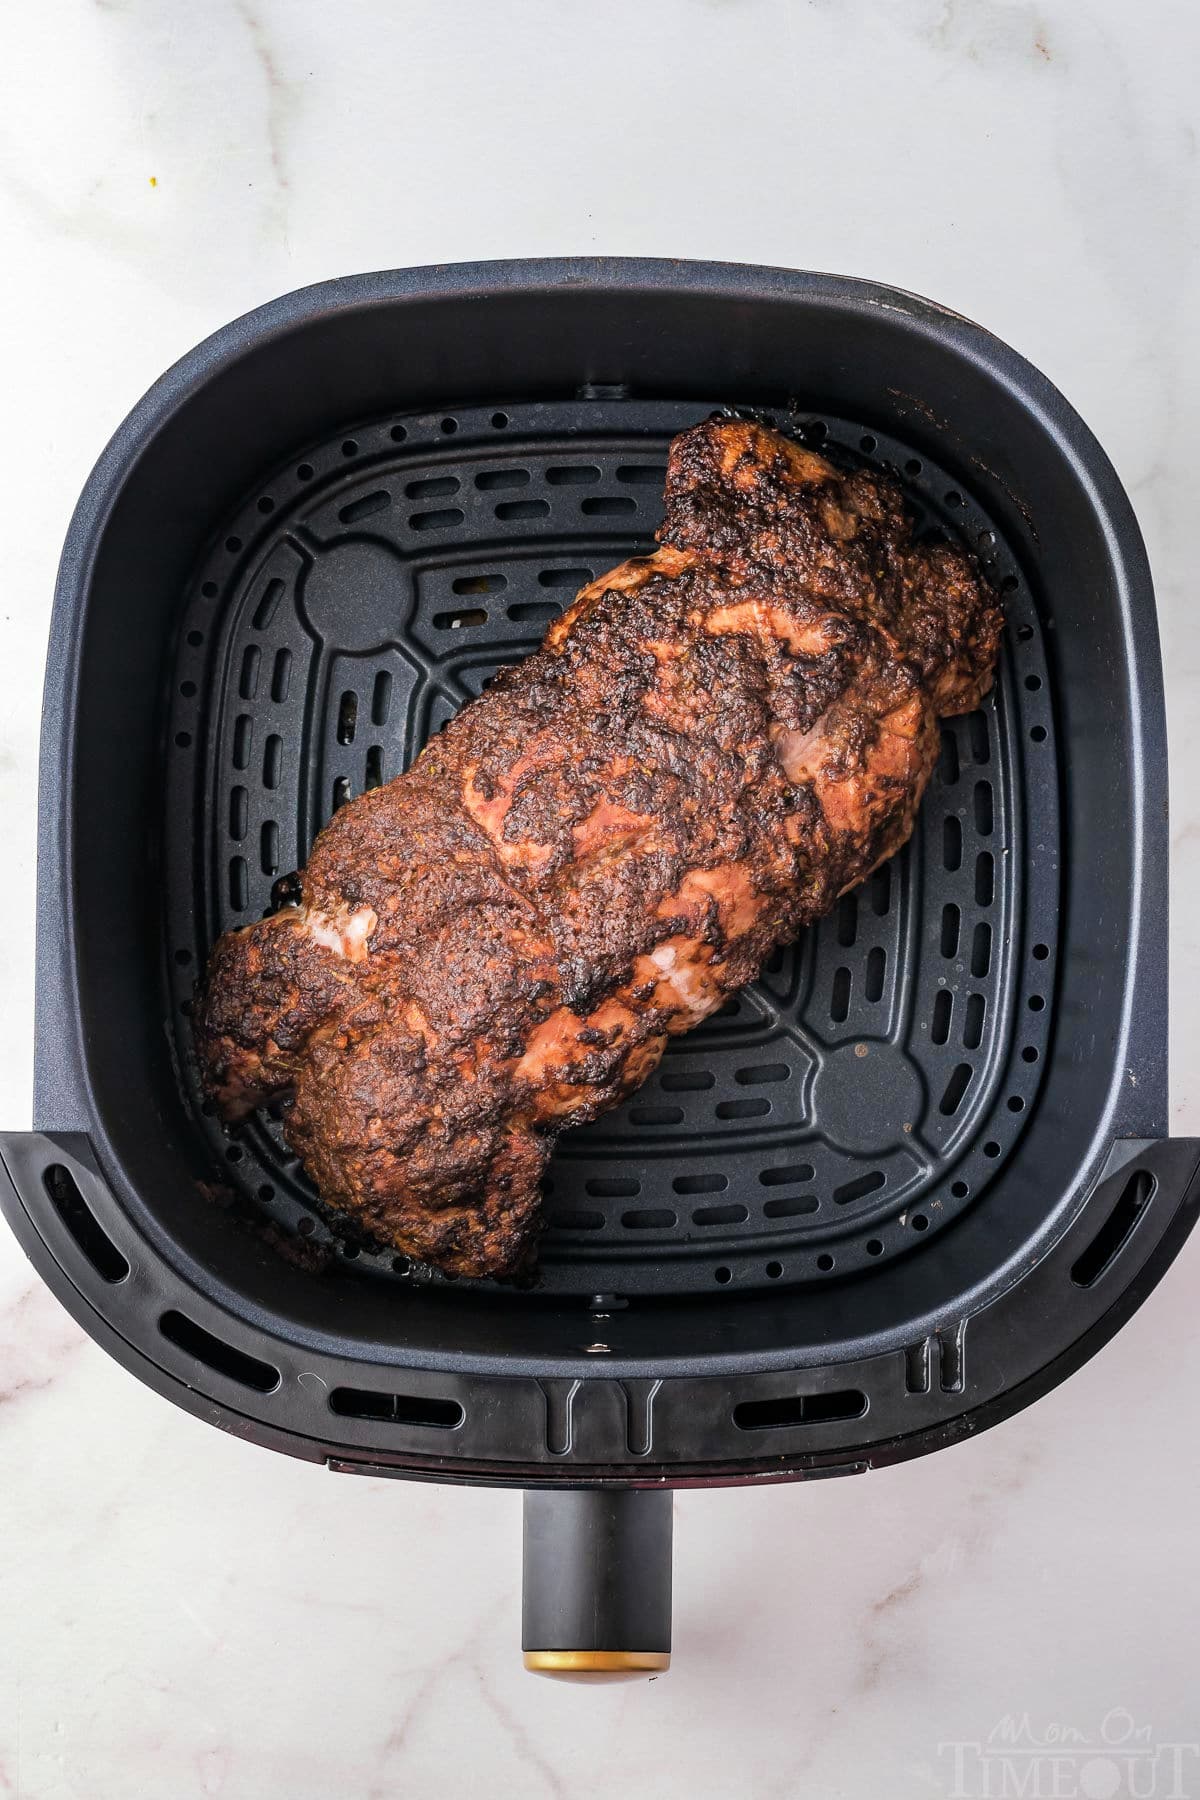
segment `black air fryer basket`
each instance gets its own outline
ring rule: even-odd
[[[660,1665],[669,1647],[670,1502],[666,1487],[851,1473],[943,1446],[1020,1408],[1092,1354],[1147,1295],[1193,1224],[1200,1143],[1166,1138],[1166,762],[1159,657],[1150,577],[1131,508],[1097,442],[1046,379],[979,327],[910,294],[821,275],[675,262],[587,260],[462,266],[355,277],[287,296],[217,334],[166,374],[101,457],[71,524],[56,597],[42,739],[35,1131],[1,1138],[5,1211],[34,1263],[85,1329],[157,1390],[229,1431],[341,1470],[527,1487],[525,1644],[537,1666]],[[887,468],[903,483],[920,530],[962,538],[1004,595],[1008,619],[997,689],[980,711],[945,725],[941,759],[910,845],[705,1026],[673,1043],[658,1073],[619,1111],[564,1139],[552,1166],[537,1286],[450,1282],[353,1236],[324,1212],[268,1115],[229,1136],[201,1104],[188,1023],[194,981],[218,932],[260,916],[337,804],[396,773],[499,665],[528,653],[581,583],[651,543],[670,436],[725,406],[757,408],[836,458]]]

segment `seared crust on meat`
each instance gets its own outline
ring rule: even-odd
[[[754,976],[769,951],[824,913],[906,839],[937,752],[937,717],[972,709],[991,685],[1002,619],[995,599],[961,549],[914,544],[898,487],[871,472],[847,473],[756,422],[711,420],[680,435],[671,446],[660,548],[590,583],[525,663],[505,671],[428,745],[407,774],[341,808],[315,842],[297,905],[219,940],[196,1023],[207,1089],[231,1119],[281,1093],[289,1097],[283,1130],[326,1199],[401,1251],[462,1275],[512,1274],[528,1256],[537,1223],[540,1178],[558,1132],[611,1108],[652,1072],[670,1034],[690,1029]]]

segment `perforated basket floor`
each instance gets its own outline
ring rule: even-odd
[[[1050,1021],[1058,893],[1057,781],[1049,680],[1034,600],[1014,559],[965,488],[899,444],[838,418],[802,416],[790,425],[834,453],[891,469],[904,483],[921,529],[961,536],[1005,595],[1008,623],[997,690],[982,710],[944,727],[942,756],[910,845],[793,948],[776,953],[761,980],[700,1029],[672,1043],[657,1075],[620,1110],[562,1140],[549,1174],[539,1291],[613,1296],[838,1279],[928,1244],[964,1206],[997,1202],[996,1181],[1036,1098]],[[325,1215],[270,1117],[257,1117],[232,1140],[201,1107],[188,1021],[193,983],[216,934],[268,911],[273,882],[304,862],[314,834],[343,800],[402,771],[427,738],[504,663],[525,656],[582,583],[649,544],[659,518],[668,439],[710,408],[588,395],[571,402],[394,418],[357,426],[277,470],[221,530],[186,600],[167,719],[166,850],[169,976],[179,1061],[189,1103],[227,1181],[278,1222],[393,1280],[440,1279],[356,1241]]]

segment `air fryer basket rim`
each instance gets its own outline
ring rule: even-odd
[[[1148,769],[1165,769],[1165,735],[1154,611],[1144,553],[1128,500],[1097,441],[1046,378],[984,329],[930,302],[866,281],[745,266],[646,259],[589,258],[468,264],[353,276],[287,294],[218,331],[164,374],[118,429],[85,487],[64,547],[49,652],[39,813],[37,1132],[0,1142],[12,1187],[2,1182],[4,1205],[34,1261],[87,1328],[153,1384],[233,1430],[303,1455],[447,1478],[529,1480],[749,1479],[881,1461],[935,1447],[1025,1403],[1097,1348],[1157,1279],[1192,1223],[1196,1145],[1151,1143],[1162,1134],[1165,976],[1165,812],[1149,804]],[[885,315],[894,327],[947,346],[1011,391],[1067,459],[1105,524],[1124,635],[1122,648],[1139,707],[1132,748],[1141,908],[1133,917],[1124,1008],[1107,1103],[1081,1162],[1078,1205],[1057,1246],[1089,1215],[1111,1209],[1135,1162],[1156,1184],[1116,1283],[1110,1275],[1067,1320],[1043,1311],[1041,1341],[1021,1384],[990,1392],[955,1379],[952,1319],[945,1351],[935,1320],[924,1320],[927,1388],[907,1387],[900,1399],[870,1391],[867,1426],[846,1419],[812,1423],[801,1446],[787,1421],[752,1438],[713,1429],[710,1454],[655,1457],[649,1399],[630,1391],[648,1372],[640,1358],[612,1359],[603,1372],[577,1358],[505,1364],[505,1376],[525,1390],[511,1411],[529,1415],[505,1447],[476,1433],[470,1413],[453,1428],[397,1417],[388,1426],[312,1414],[308,1425],[264,1389],[249,1390],[191,1348],[121,1326],[118,1289],[82,1260],[43,1181],[47,1166],[64,1167],[115,1238],[160,1307],[174,1292],[249,1358],[261,1347],[267,1367],[282,1362],[279,1323],[264,1315],[224,1323],[218,1294],[188,1289],[106,1193],[115,1182],[102,1150],[108,1141],[74,1037],[80,1027],[74,933],[65,915],[72,855],[68,776],[74,758],[82,605],[109,520],[132,467],[186,401],[252,351],[323,315],[469,295],[473,300],[569,292],[724,297],[749,305],[809,301],[864,316]],[[678,1362],[655,1359],[667,1383],[739,1375],[738,1405],[757,1387],[743,1357],[721,1354]],[[492,1378],[467,1358],[426,1358],[404,1377],[417,1394],[429,1388],[425,1370],[441,1396]],[[593,1390],[623,1384],[626,1399],[572,1439],[569,1384],[589,1376]],[[795,1362],[785,1345],[757,1361],[769,1403]],[[810,1390],[844,1378],[846,1343],[826,1368],[805,1371]],[[548,1443],[547,1418],[565,1407],[565,1448]],[[1127,1064],[1150,1071],[1141,1095],[1118,1077]],[[945,1380],[928,1382],[929,1345],[942,1356]],[[642,1406],[646,1442],[625,1426]],[[1015,1266],[1003,1272],[1011,1294],[1022,1286]],[[321,1352],[311,1339],[300,1363]]]

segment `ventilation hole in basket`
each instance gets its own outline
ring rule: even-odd
[[[435,629],[442,630],[455,630],[478,627],[487,623],[488,617],[487,610],[480,608],[469,608],[437,613],[432,622]]]
[[[342,694],[339,706],[336,731],[336,738],[339,745],[347,746],[353,743],[356,729],[358,702],[357,694],[352,690],[347,690]]]
[[[183,748],[191,747],[192,739],[191,734],[186,731],[180,731],[175,734],[175,743],[178,747]]]
[[[777,1261],[770,1261],[765,1266],[765,1273],[768,1278],[773,1280],[781,1277],[783,1273],[783,1264]]]
[[[265,820],[261,828],[260,841],[260,860],[262,872],[266,875],[273,876],[277,873],[279,866],[279,826],[274,820]]]
[[[379,1422],[444,1429],[452,1429],[461,1425],[465,1417],[464,1408],[457,1401],[425,1395],[403,1394],[343,1387],[333,1389],[329,1396],[329,1408],[337,1415]]]
[[[43,1185],[61,1221],[90,1265],[105,1282],[114,1285],[129,1277],[130,1265],[105,1231],[86,1202],[74,1178],[65,1166],[51,1163],[42,1174]]]
[[[300,1235],[307,1237],[313,1235],[315,1228],[315,1221],[310,1217],[301,1217],[298,1222],[297,1229]]]
[[[275,510],[275,500],[270,496],[265,496],[260,497],[257,503],[257,508],[260,514],[268,515]]]
[[[990,756],[990,748],[988,727],[986,715],[978,710],[967,715],[966,724],[972,759],[977,763],[988,763]]]
[[[945,495],[945,503],[952,508],[961,508],[964,503],[962,494],[955,490],[950,490]]]
[[[547,623],[559,614],[559,607],[551,602],[526,602],[512,605],[507,608],[507,616],[511,621],[521,623]]]
[[[1039,1050],[1033,1046],[1025,1046],[1021,1052],[1021,1056],[1022,1060],[1029,1064],[1036,1063],[1039,1058]]]
[[[691,1217],[693,1223],[706,1229],[710,1226],[740,1226],[745,1223],[750,1215],[745,1207],[730,1203],[730,1206],[698,1206]]]
[[[449,495],[457,492],[461,485],[459,479],[453,476],[443,476],[410,481],[405,487],[405,496],[414,499]]]
[[[658,1084],[664,1092],[706,1091],[715,1085],[715,1077],[711,1072],[703,1070],[683,1070],[681,1071],[669,1071],[660,1075]]]
[[[978,905],[985,907],[992,903],[994,896],[994,860],[990,853],[983,852],[977,856],[975,874],[975,898]]]
[[[331,803],[332,809],[335,813],[352,798],[352,790],[349,778],[344,775],[336,777],[332,786]]]
[[[806,423],[801,429],[801,434],[806,442],[816,445],[823,443],[828,435],[828,428],[824,421],[818,420],[813,420]]]
[[[906,461],[904,466],[905,472],[911,476],[916,476],[921,474],[923,465],[919,459],[911,458]]]
[[[247,826],[248,792],[245,787],[239,785],[232,787],[230,796],[229,833],[232,839],[239,842],[244,838]]]
[[[391,674],[386,671],[379,671],[375,676],[372,693],[371,714],[372,723],[377,726],[384,726],[387,722],[390,710],[393,683]]]
[[[660,1230],[673,1228],[677,1222],[677,1215],[673,1210],[666,1208],[631,1209],[622,1214],[622,1224],[625,1228],[633,1230]]]
[[[776,975],[780,974],[784,967],[786,953],[783,946],[776,946],[771,952],[763,966],[764,974]]]
[[[955,957],[959,947],[961,918],[960,911],[955,903],[947,903],[942,910],[940,934],[940,943],[941,953],[944,958],[951,959]]]
[[[185,967],[191,964],[192,960],[192,954],[187,948],[179,948],[174,953],[174,960],[180,967]]]
[[[729,1185],[727,1176],[720,1173],[704,1173],[695,1175],[675,1177],[672,1184],[674,1190],[678,1195],[688,1196],[725,1191]]]
[[[585,1191],[593,1198],[604,1198],[635,1197],[641,1192],[641,1184],[639,1180],[631,1178],[601,1177],[595,1177],[585,1180]]]
[[[352,458],[358,454],[359,446],[356,440],[348,439],[341,444],[341,451],[344,457],[348,458]]]
[[[988,836],[992,834],[994,823],[993,800],[992,788],[989,782],[981,781],[976,784],[974,791],[974,810],[976,829],[981,836]]]
[[[340,1247],[340,1253],[345,1260],[356,1260],[360,1255],[360,1246],[350,1243],[343,1243]],[[451,1278],[451,1271],[444,1271],[446,1278]]]
[[[767,1168],[760,1172],[759,1180],[762,1185],[770,1187],[792,1185],[800,1185],[813,1179],[814,1169],[812,1165],[802,1163]]]
[[[763,1215],[768,1218],[788,1218],[809,1215],[819,1210],[819,1200],[814,1194],[800,1194],[774,1197],[763,1203]]]
[[[235,554],[240,551],[243,546],[243,541],[238,535],[230,535],[225,541],[225,547],[228,552]]]
[[[840,1205],[847,1205],[885,1186],[886,1176],[882,1171],[872,1171],[834,1188],[832,1195],[834,1202]]]
[[[664,484],[666,472],[666,464],[627,464],[617,466],[616,477],[618,481],[632,485],[647,485],[661,490]]]
[[[275,655],[275,667],[272,671],[272,699],[276,706],[281,706],[288,696],[288,689],[291,685],[291,650],[276,650]]]
[[[500,430],[505,429],[509,423],[509,417],[504,411],[496,411],[491,416],[490,422],[493,428]]]
[[[868,1240],[866,1244],[866,1250],[869,1256],[877,1256],[883,1253],[884,1246],[881,1240],[873,1238]]]
[[[1030,996],[1027,1003],[1029,1010],[1036,1012],[1043,1011],[1046,1003],[1043,996],[1035,994]]]
[[[771,1109],[771,1102],[764,1098],[745,1099],[719,1102],[715,1110],[717,1118],[724,1120],[734,1120],[765,1116]]]
[[[834,1269],[835,1263],[834,1257],[830,1254],[826,1252],[817,1256],[816,1261],[816,1265],[819,1270],[823,1272],[828,1272]]]
[[[194,1009],[193,1002],[190,998],[182,1001],[180,1005],[180,1013],[186,1017],[192,1017]]]
[[[1043,943],[1038,943],[1033,946],[1032,953],[1035,960],[1042,961],[1046,960],[1049,955],[1049,947]]]
[[[1032,741],[1039,744],[1045,742],[1047,737],[1047,732],[1045,728],[1041,726],[1035,726],[1031,730],[1029,735]]]
[[[631,496],[592,496],[581,501],[581,511],[587,516],[611,516],[628,514],[635,511],[637,503]]]
[[[218,592],[218,586],[216,582],[211,580],[206,580],[201,587],[201,594],[206,598],[215,598]]]
[[[948,990],[942,989],[935,995],[931,1026],[931,1040],[935,1045],[942,1046],[948,1041],[953,1007],[953,997]]]
[[[834,1023],[843,1023],[848,1016],[851,992],[852,979],[850,969],[843,966],[837,969],[834,974],[830,1006],[830,1016]]]
[[[1034,636],[1033,628],[1027,624],[1022,624],[1017,629],[1017,637],[1020,642],[1029,642]]]
[[[875,916],[885,917],[889,911],[891,896],[891,863],[885,863],[875,870],[870,880],[869,891],[871,906]]]
[[[277,734],[270,734],[265,741],[263,759],[263,786],[269,790],[275,790],[279,785],[282,769],[282,738]]]
[[[591,485],[601,480],[601,472],[598,467],[589,464],[552,466],[546,469],[546,480],[553,485]]]
[[[852,947],[856,941],[857,931],[857,895],[853,892],[843,896],[838,904],[836,919],[837,941],[841,947]]]
[[[943,1116],[951,1116],[956,1113],[965,1095],[972,1076],[971,1066],[966,1063],[960,1063],[954,1068],[948,1081],[939,1104],[939,1110]]]
[[[225,1153],[227,1161],[233,1164],[241,1162],[244,1158],[244,1152],[241,1146],[236,1144],[228,1146]]]
[[[261,661],[261,652],[257,645],[248,645],[243,653],[239,682],[239,694],[244,700],[251,701],[256,697],[258,685]]]
[[[502,573],[484,573],[470,576],[456,578],[451,584],[451,591],[457,595],[481,595],[505,590],[508,584],[507,579]]]
[[[262,632],[268,627],[274,616],[285,590],[285,584],[281,578],[272,578],[267,584],[252,618],[253,628]]]
[[[208,1331],[182,1313],[172,1309],[162,1315],[158,1323],[161,1335],[177,1348],[222,1376],[260,1393],[270,1393],[280,1386],[280,1372],[269,1364],[244,1352]]]
[[[1001,1151],[1001,1145],[994,1141],[990,1141],[984,1144],[984,1155],[989,1158],[993,1159],[999,1156]]]
[[[537,575],[538,584],[548,588],[577,590],[593,580],[593,572],[587,568],[543,569]]]
[[[422,531],[440,529],[448,529],[462,523],[464,515],[460,509],[449,508],[410,515],[408,523],[412,529]]]
[[[383,750],[378,744],[368,748],[365,761],[364,791],[370,791],[383,785],[384,778],[383,769]]]
[[[1000,581],[999,588],[1001,593],[1008,594],[1016,591],[1019,586],[1019,579],[1015,574],[1009,573]]]
[[[499,503],[495,509],[495,516],[502,521],[526,520],[546,517],[550,512],[549,502],[539,499]]]
[[[970,967],[972,976],[978,979],[985,977],[989,971],[991,959],[991,927],[985,923],[978,923],[975,928],[973,935]]]
[[[718,1266],[714,1272],[714,1278],[718,1283],[723,1285],[729,1283],[732,1279],[732,1272],[727,1266]]]
[[[886,952],[881,946],[875,946],[870,951],[867,958],[864,982],[864,996],[869,1003],[876,1003],[882,998],[886,966]]]
[[[1009,1110],[1014,1113],[1019,1113],[1023,1111],[1025,1106],[1025,1100],[1020,1096],[1015,1095],[1009,1097],[1007,1104]]]
[[[959,1199],[967,1197],[969,1191],[969,1187],[968,1183],[962,1180],[957,1180],[951,1184],[950,1192],[953,1197]]]
[[[960,820],[955,815],[946,815],[943,824],[943,867],[949,872],[955,872],[960,868],[962,859],[962,830]]]
[[[248,715],[240,715],[235,722],[233,738],[232,759],[234,768],[240,770],[248,767],[253,742],[253,719]]]
[[[391,494],[385,490],[376,490],[340,508],[338,518],[340,522],[347,525],[385,510],[391,506]]]
[[[393,1273],[402,1277],[410,1274],[412,1266],[410,1259],[403,1255],[396,1255],[391,1260],[390,1266]]]
[[[739,1085],[746,1086],[783,1082],[789,1079],[791,1072],[789,1065],[779,1062],[739,1068],[735,1073],[735,1080]]]
[[[267,1203],[271,1202],[275,1196],[275,1189],[272,1184],[264,1183],[257,1190],[257,1194],[260,1201]]]
[[[1036,675],[1032,674],[1025,677],[1024,681],[1024,685],[1027,690],[1031,692],[1037,692],[1042,686],[1041,678]]]
[[[526,468],[511,466],[495,470],[487,470],[477,473],[474,479],[475,485],[480,491],[489,491],[527,487],[531,479],[530,471]]]
[[[204,641],[204,633],[196,629],[191,629],[187,634],[187,640],[188,645],[194,648],[201,646]]]
[[[297,467],[296,472],[297,478],[302,482],[307,482],[313,479],[314,471],[313,466],[307,463],[302,463]]]
[[[393,442],[402,443],[407,439],[408,433],[406,428],[400,424],[395,424],[390,429],[389,436]]]
[[[589,1231],[602,1229],[606,1223],[605,1216],[601,1213],[584,1209],[569,1208],[553,1210],[549,1216],[549,1222],[554,1228],[570,1231]]]
[[[440,422],[440,430],[445,435],[452,435],[456,433],[458,429],[458,421],[452,417],[444,417]]]
[[[1077,1286],[1090,1287],[1107,1271],[1124,1247],[1153,1195],[1156,1184],[1150,1171],[1138,1170],[1131,1175],[1113,1209],[1088,1246],[1071,1267],[1071,1280]]]
[[[867,455],[873,454],[877,448],[877,441],[874,436],[868,434],[860,437],[859,447],[862,452]]]
[[[952,730],[946,727],[942,732],[937,774],[945,785],[952,785],[958,781],[960,766],[957,740]]]
[[[971,994],[968,998],[964,1017],[963,1034],[963,1045],[965,1049],[973,1051],[979,1047],[982,1041],[986,1007],[985,997],[979,994]]]

